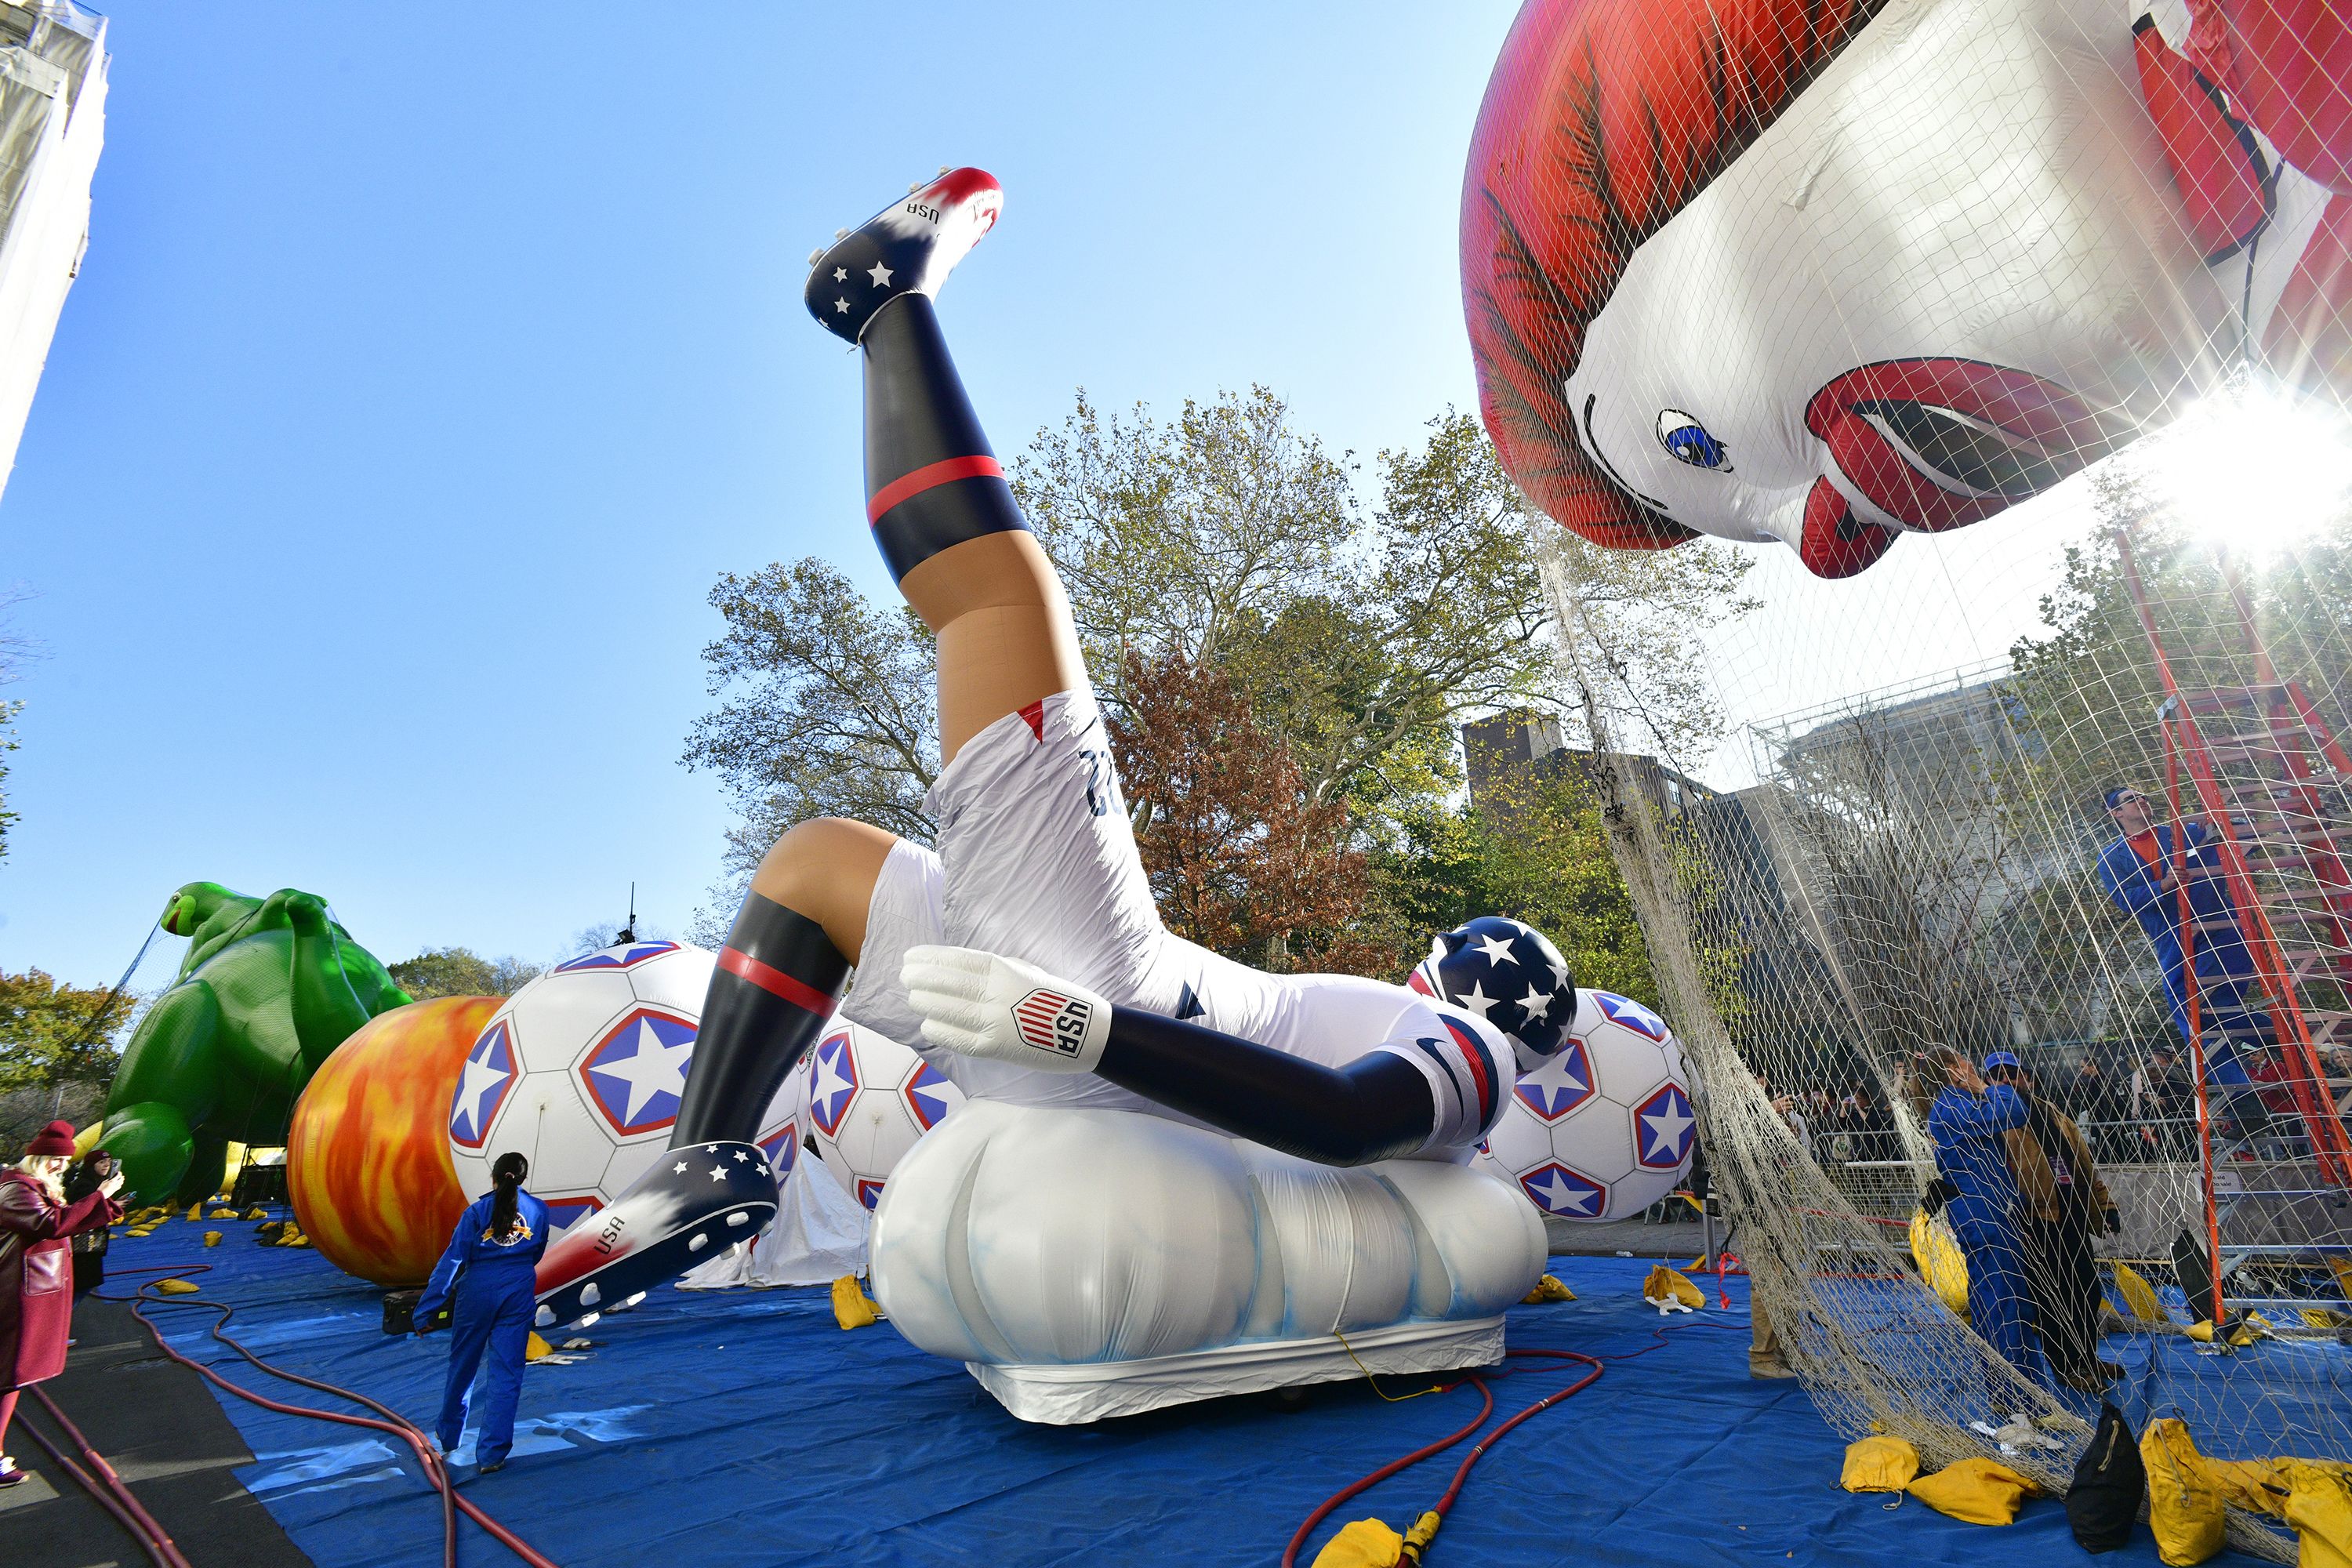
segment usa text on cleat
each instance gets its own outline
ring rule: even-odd
[[[739,1162],[726,1157],[738,1146],[720,1142],[661,1162],[607,1207],[583,1219],[551,1246],[538,1266],[535,1282],[542,1325],[576,1321],[601,1302],[646,1291],[684,1273],[695,1263],[710,1223],[731,1212],[744,1212],[755,1226],[766,1224],[777,1212],[777,1183],[760,1160]]]
[[[815,258],[804,290],[804,304],[820,324],[848,342],[857,342],[877,310],[907,292],[934,296],[948,275],[994,224],[1002,210],[1002,191],[992,175],[970,167],[947,170],[852,231],[845,231]]]

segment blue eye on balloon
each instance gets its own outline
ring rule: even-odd
[[[1656,433],[1661,445],[1677,460],[1689,466],[1712,470],[1728,469],[1727,448],[1693,416],[1678,409],[1667,408],[1659,415]]]

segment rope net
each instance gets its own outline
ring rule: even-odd
[[[1712,789],[1618,744],[1626,721],[1606,700],[1606,661],[1568,672],[1586,704],[1596,781],[1671,1019],[1706,1092],[1700,1113],[1716,1189],[1779,1346],[1833,1426],[1907,1437],[1932,1465],[1985,1452],[2063,1491],[2105,1393],[2136,1422],[2179,1415],[2208,1455],[2352,1459],[2352,1220],[2342,1139],[2352,1100],[2352,779],[2335,725],[2352,717],[2352,530],[2338,522],[2299,549],[2257,563],[2216,549],[2148,499],[2126,457],[2067,493],[2058,547],[1950,551],[1906,610],[1815,618],[1814,589],[1791,578],[1709,649],[1708,674],[1727,721],[1711,768],[1755,782]],[[1912,1227],[1939,1167],[1926,1106],[1944,1083],[1922,1059],[1948,1046],[1976,1062],[2008,1051],[2080,1132],[2053,1227],[2011,1226],[2032,1352],[2015,1366],[1924,1278]],[[1764,717],[1740,718],[1785,691],[1786,647],[1809,648],[1813,672],[1899,669],[1921,615],[2007,603],[2023,623],[2004,655]],[[2140,791],[2175,863],[2152,920],[2198,959],[2186,975],[2116,892],[2116,869],[2153,874],[2105,805],[2114,789]],[[2270,1519],[2232,1510],[2236,1543],[2285,1561],[2294,1539]],[[1555,551],[1549,582],[1565,626],[1584,614],[1573,551]],[[2043,1442],[2004,1452],[1990,1434],[2023,1415]],[[2073,1235],[2090,1258],[2073,1273],[2048,1234]],[[2121,1225],[2110,1235],[2093,1169]],[[2221,1344],[2190,1337],[2218,1317]]]
[[[2352,32],[2326,0],[1528,0],[1503,48],[1471,144],[1460,228],[1465,310],[1487,429],[1549,537],[1567,687],[1670,1018],[1707,1093],[1701,1123],[1760,1310],[1831,1420],[1909,1437],[1932,1463],[2011,1444],[2007,1462],[2063,1490],[2108,1381],[2134,1422],[2179,1415],[2208,1455],[2352,1459],[2351,1258],[2352,931],[2352,533],[2345,515],[2352,359]],[[1965,1149],[1928,1124],[1939,1094],[1987,1105],[1969,1067],[2003,1051],[2081,1136],[2037,1120],[2032,1152],[1993,1130]],[[1627,606],[1669,599],[1704,535],[1762,547],[1706,624],[1664,634]],[[1977,1289],[1949,1305],[1914,1259],[1913,1221],[1940,1174],[1962,1189],[1940,1216]],[[2236,1514],[2234,1538],[2273,1556],[2293,1551],[2274,1520]]]

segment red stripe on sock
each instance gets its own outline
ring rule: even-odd
[[[1043,700],[1025,706],[1018,710],[1021,717],[1031,730],[1036,740],[1043,742]]]
[[[955,480],[976,477],[1002,477],[1002,469],[997,460],[991,456],[978,455],[947,459],[922,467],[884,486],[868,500],[869,525],[877,521],[892,508],[917,494]]]
[[[820,1017],[830,1016],[834,1005],[833,999],[805,984],[730,946],[722,949],[718,959],[718,967]]]

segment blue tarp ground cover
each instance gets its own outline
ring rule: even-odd
[[[916,1352],[887,1327],[839,1331],[824,1290],[690,1292],[663,1289],[635,1312],[598,1322],[583,1361],[527,1372],[512,1465],[464,1483],[478,1502],[564,1568],[626,1568],[670,1561],[716,1568],[790,1561],[887,1564],[1272,1563],[1305,1513],[1341,1485],[1464,1424],[1478,1406],[1473,1389],[1389,1405],[1360,1383],[1315,1389],[1297,1411],[1245,1396],[1076,1428],[1027,1427],[1006,1415],[959,1366]],[[2000,1533],[1836,1489],[1843,1447],[1796,1384],[1747,1377],[1743,1281],[1732,1280],[1733,1310],[1662,1321],[1638,1297],[1648,1260],[1560,1258],[1551,1265],[1580,1300],[1513,1311],[1510,1342],[1620,1358],[1596,1384],[1513,1432],[1477,1468],[1431,1552],[1433,1564],[1815,1564],[2083,1563],[2058,1505],[2044,1499]],[[238,1225],[215,1249],[199,1246],[200,1226],[175,1222],[112,1253],[117,1268],[212,1263],[203,1293],[237,1308],[228,1331],[288,1369],[367,1392],[429,1427],[437,1405],[448,1341],[384,1336],[378,1293],[308,1251],[255,1248]],[[437,1563],[438,1512],[406,1452],[366,1431],[286,1416],[222,1396],[257,1461],[236,1473],[320,1568]],[[1442,1491],[1460,1448],[1351,1501],[1311,1544],[1345,1520],[1377,1515],[1401,1530]],[[159,1308],[177,1348],[275,1398],[331,1403],[257,1373],[203,1336],[211,1315]],[[1580,1375],[1576,1364],[1525,1362],[1494,1380],[1497,1421]],[[2137,1568],[2158,1561],[2146,1532],[2104,1563]],[[464,1562],[512,1560],[467,1525]]]

